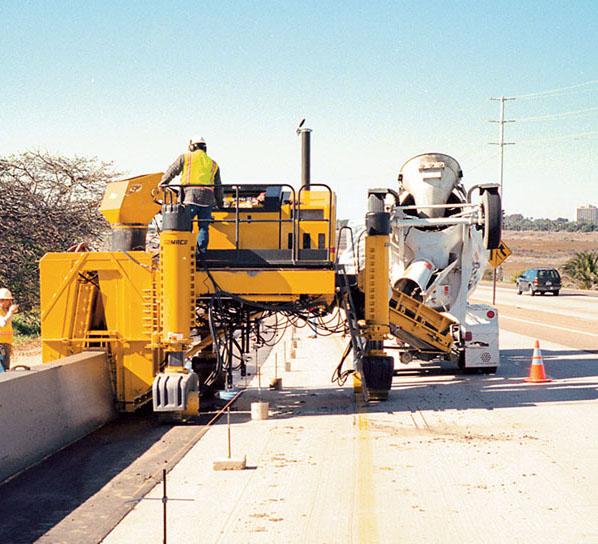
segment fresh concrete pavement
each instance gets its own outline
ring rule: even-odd
[[[444,542],[501,543],[508,542],[577,543],[598,542],[598,445],[594,435],[598,424],[597,355],[542,341],[546,370],[556,380],[546,385],[525,385],[534,338],[502,330],[501,335],[501,366],[497,375],[458,375],[437,366],[399,365],[389,401],[368,406],[357,403],[349,381],[342,389],[329,381],[346,341],[339,336],[311,339],[303,330],[291,372],[282,373],[284,391],[257,391],[254,380],[231,415],[233,455],[247,455],[248,471],[217,472],[212,469],[213,460],[226,454],[226,428],[224,420],[212,427],[172,470],[168,478],[168,542],[309,543]],[[162,542],[162,491],[158,484],[104,540],[107,544]],[[270,401],[271,417],[265,421],[250,421],[248,414],[250,402],[260,398]],[[262,385],[273,373],[274,350],[263,369]]]

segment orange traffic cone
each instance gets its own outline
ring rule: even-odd
[[[541,352],[539,342],[540,341],[536,340],[533,353],[529,376],[525,381],[531,383],[543,383],[550,382],[553,380],[546,376]]]

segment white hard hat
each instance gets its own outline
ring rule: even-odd
[[[13,300],[13,297],[11,293],[8,289],[4,288],[0,288],[0,300]]]
[[[206,142],[203,136],[195,136],[191,138],[190,137],[189,145],[197,145],[199,144],[206,145]]]

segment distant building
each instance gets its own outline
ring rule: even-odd
[[[589,204],[577,208],[576,213],[576,218],[577,222],[581,222],[588,223],[598,224],[598,207]]]

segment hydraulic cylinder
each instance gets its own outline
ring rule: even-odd
[[[390,216],[384,207],[384,201],[387,191],[374,189],[369,191],[368,210],[366,221],[364,286],[365,304],[365,324],[364,333],[367,343],[365,352],[357,364],[361,386],[365,391],[367,400],[385,400],[391,388],[394,368],[394,359],[384,353],[384,339],[389,331],[389,250]]]
[[[384,199],[385,193],[370,192],[366,217],[365,262],[364,290],[365,294],[365,318],[370,342],[382,342],[388,332],[389,312],[389,240],[390,226],[389,213],[384,211]]]
[[[162,207],[163,223],[163,229],[160,235],[160,280],[161,304],[162,342],[165,346],[169,367],[182,367],[184,360],[184,351],[189,346],[194,305],[193,296],[193,279],[195,271],[195,245],[191,219],[187,210],[182,204],[167,204]]]

